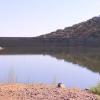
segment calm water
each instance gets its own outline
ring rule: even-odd
[[[33,54],[29,55],[0,55],[0,81],[3,82],[8,82],[14,80],[12,79],[16,79],[17,82],[28,83],[48,83],[63,82],[66,86],[71,87],[76,87],[87,88],[92,86],[98,83],[99,80],[100,82],[100,76],[99,72],[93,72],[93,71],[88,69],[85,67],[81,66],[77,64],[73,64],[72,62],[68,62],[65,60],[61,58],[62,59],[59,59],[56,57],[50,55],[36,54]]]

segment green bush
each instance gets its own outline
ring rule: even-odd
[[[96,94],[100,95],[100,82],[97,84],[98,85],[91,88],[90,87],[90,91],[91,91]]]

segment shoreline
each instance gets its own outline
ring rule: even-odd
[[[92,93],[87,90],[83,90],[76,88],[59,87],[55,86],[57,85],[43,84],[18,84],[14,83],[16,84],[0,84],[0,100],[100,100],[100,99],[99,96]],[[97,99],[98,97],[99,99]]]

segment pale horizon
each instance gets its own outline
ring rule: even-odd
[[[78,23],[85,21],[93,17],[98,16],[100,15],[100,1],[98,0],[83,0],[85,1],[79,0],[48,0],[50,1],[44,0],[8,0],[2,0],[4,1],[0,1],[0,37],[32,37],[37,36],[55,31],[58,29],[63,29],[66,27],[71,26]]]

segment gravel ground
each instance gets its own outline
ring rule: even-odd
[[[0,85],[0,100],[100,100],[99,96],[93,94],[88,91],[84,90],[82,90],[75,88],[58,88],[57,86],[53,85],[37,84],[4,84]]]

